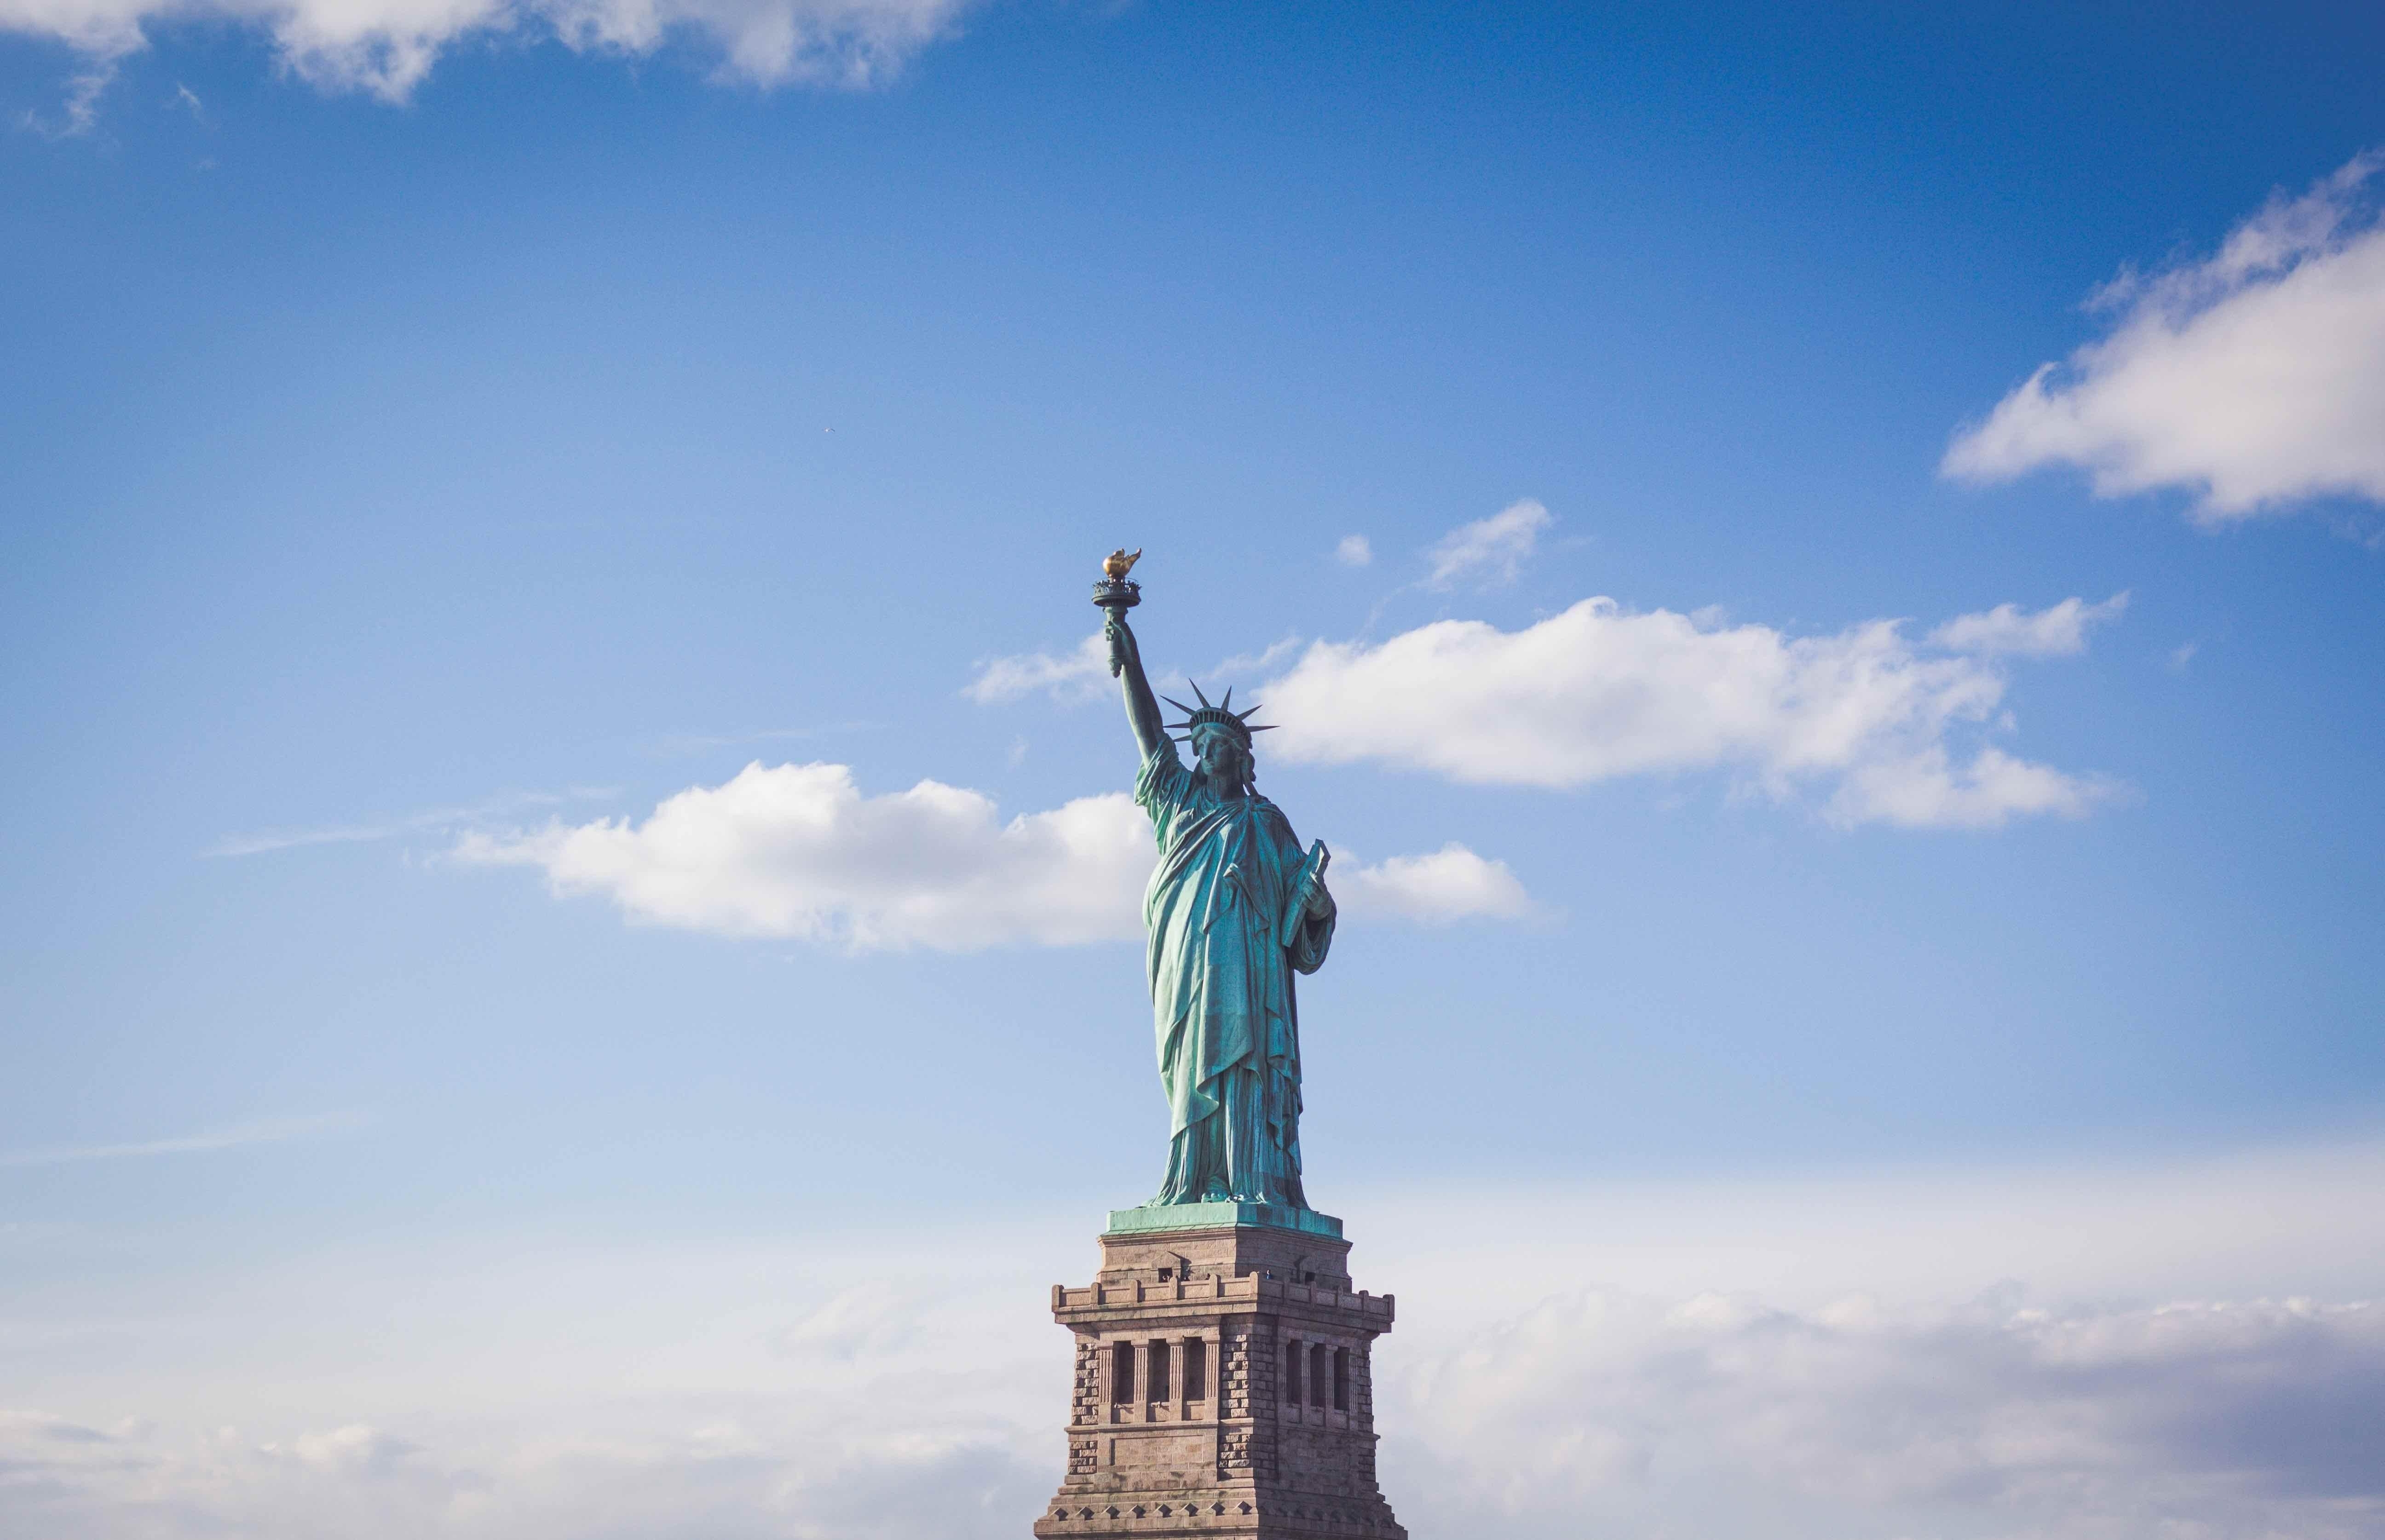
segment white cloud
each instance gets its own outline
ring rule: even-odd
[[[1371,564],[1374,557],[1370,542],[1365,535],[1354,534],[1342,538],[1335,549],[1335,558],[1343,565],[1361,568]]]
[[[1124,793],[1104,794],[1003,822],[991,797],[927,779],[904,792],[865,797],[843,764],[763,765],[755,762],[720,787],[689,789],[664,801],[643,824],[618,818],[510,835],[466,834],[453,852],[466,863],[538,866],[558,894],[609,896],[632,921],[732,935],[825,941],[856,950],[921,948],[962,952],[1004,945],[1068,945],[1142,937],[1142,895],[1157,855],[1150,823]],[[1523,913],[1528,901],[1507,868],[1454,845],[1436,854],[1354,870],[1361,912],[1432,921]]]
[[[1150,824],[1124,794],[1110,793],[1003,822],[991,797],[927,779],[902,792],[865,798],[843,764],[763,765],[756,761],[721,787],[690,789],[665,800],[643,824],[610,819],[509,837],[467,835],[456,853],[468,862],[538,865],[559,894],[606,894],[633,920],[732,935],[827,940],[856,950],[925,948],[962,951],[1016,943],[1070,944],[1140,935],[1140,893],[1155,857]]]
[[[169,21],[216,20],[256,29],[269,36],[288,68],[323,88],[365,90],[390,101],[405,100],[446,47],[468,39],[550,35],[579,52],[649,55],[675,37],[699,40],[720,56],[717,72],[725,79],[764,85],[804,82],[863,88],[884,81],[918,51],[951,31],[968,0],[0,0],[0,30],[58,39],[99,61],[114,60],[146,45],[148,28]]]
[[[1533,499],[1517,501],[1496,515],[1465,525],[1446,536],[1427,553],[1432,566],[1428,580],[1432,587],[1446,588],[1465,579],[1489,586],[1516,581],[1524,562],[1533,553],[1540,534],[1555,521],[1545,507]]]
[[[2143,280],[2125,274],[2096,304],[2117,314],[2108,335],[2076,351],[2065,366],[2045,365],[1950,446],[1942,469],[1952,478],[1992,483],[2058,463],[2086,469],[2097,494],[2110,497],[2170,486],[2199,492],[2196,518],[2211,525],[2247,517],[2295,500],[2342,493],[2385,503],[2385,230],[2363,190],[2385,157],[2364,155],[2298,199],[2279,199],[2230,234],[2216,255]]]
[[[1451,842],[1438,851],[1349,868],[1345,877],[1338,867],[1329,879],[1343,910],[1362,915],[1384,913],[1424,924],[1444,924],[1469,918],[1523,918],[1533,913],[1533,905],[1522,885],[1505,862],[1484,859],[1462,844]]]
[[[2129,596],[2125,590],[2098,604],[2090,605],[2076,596],[2035,613],[2024,612],[2009,602],[1987,611],[1962,615],[1941,626],[1929,634],[1929,642],[1949,651],[1992,656],[2048,657],[2083,653],[2090,627],[2117,618],[2125,611]]]
[[[2118,795],[2117,789],[2091,778],[2080,778],[2008,754],[1992,745],[1980,747],[1967,763],[1957,765],[1942,744],[1930,744],[1911,751],[1849,764],[1826,810],[1833,820],[1845,825],[1881,822],[1905,827],[1992,828],[2016,816],[2052,814],[2077,817]]]
[[[962,692],[980,704],[998,704],[1041,691],[1066,702],[1082,701],[1103,693],[1110,683],[1107,640],[1098,632],[1081,640],[1072,652],[1058,655],[1042,652],[995,658],[980,664],[976,677]]]
[[[1667,610],[1632,615],[1598,597],[1515,633],[1476,621],[1438,621],[1376,645],[1317,642],[1263,693],[1281,731],[1274,747],[1293,760],[1333,764],[1368,760],[1440,773],[1461,782],[1567,789],[1630,775],[1733,768],[1777,798],[1806,786],[1827,788],[1826,815],[1840,823],[1989,827],[2018,813],[2081,813],[2114,792],[2104,784],[2018,760],[1990,745],[1957,765],[1948,741],[1960,727],[1987,723],[2002,707],[2007,681],[1996,664],[1978,657],[1926,655],[1890,620],[1869,621],[1831,635],[1795,639],[1757,624],[1725,627]]]

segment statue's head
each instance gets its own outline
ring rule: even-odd
[[[1218,789],[1239,791],[1246,789],[1255,780],[1255,758],[1246,738],[1242,738],[1224,727],[1211,727],[1192,733],[1191,740],[1201,776]]]
[[[1247,719],[1258,710],[1255,706],[1237,714],[1230,708],[1230,688],[1217,705],[1212,705],[1195,682],[1192,689],[1202,704],[1197,710],[1169,699],[1168,703],[1187,714],[1187,720],[1173,727],[1192,745],[1202,777],[1222,791],[1247,792],[1255,779],[1254,732],[1272,729],[1267,726],[1253,726]]]

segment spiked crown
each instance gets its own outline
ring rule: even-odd
[[[1186,714],[1186,721],[1170,725],[1168,730],[1181,741],[1192,741],[1204,730],[1225,731],[1236,739],[1246,751],[1251,748],[1253,733],[1272,729],[1272,725],[1253,725],[1247,719],[1260,709],[1256,705],[1238,714],[1230,709],[1231,688],[1228,689],[1220,702],[1213,706],[1195,681],[1187,680],[1201,705],[1197,709],[1163,696],[1167,703]]]

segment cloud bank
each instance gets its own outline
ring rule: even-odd
[[[1295,761],[1317,764],[1378,763],[1433,772],[1465,783],[1566,789],[1627,776],[1729,768],[1776,798],[1819,787],[1825,816],[1841,825],[1989,827],[2026,814],[2079,815],[2115,794],[2108,783],[2018,759],[1991,743],[1958,756],[1955,730],[2000,717],[2007,679],[1991,656],[2075,651],[2092,619],[2117,613],[2118,600],[2091,608],[2077,599],[2031,615],[2008,606],[1952,621],[1918,646],[1896,620],[1869,621],[1831,635],[1796,639],[1760,625],[1726,627],[1667,610],[1628,614],[1608,598],[1592,598],[1517,632],[1474,621],[1438,621],[1377,644],[1314,642],[1289,672],[1262,688],[1271,718],[1283,728],[1271,746]]]
[[[2371,1540],[2385,1528],[2385,1305],[2259,1300],[2046,1310],[1994,1299],[1892,1304],[1859,1296],[1807,1310],[1717,1294],[1666,1299],[1594,1287],[1567,1293],[1420,1354],[1395,1334],[1379,1350],[1378,1394],[1386,1491],[1415,1533],[1566,1540],[1589,1532],[1634,1540],[1704,1534],[1819,1540],[1927,1534],[2001,1540]],[[537,1426],[332,1423],[276,1435],[161,1426],[138,1416],[102,1425],[33,1410],[0,1411],[0,1535],[119,1540],[212,1534],[358,1540],[559,1540],[685,1531],[733,1537],[872,1535],[884,1540],[989,1540],[1020,1532],[1060,1477],[1061,1350],[992,1310],[973,1309],[974,1340],[930,1314],[905,1337],[856,1340],[837,1356],[752,1313],[730,1326],[760,1366],[800,1380],[804,1391],[648,1399],[630,1426],[607,1426],[584,1406],[546,1409]]]
[[[2373,153],[2357,158],[2299,199],[2278,199],[2231,233],[2215,255],[2146,278],[2125,274],[2092,304],[2116,317],[2108,335],[2076,351],[2064,365],[2046,364],[1954,441],[1942,465],[1944,475],[1975,482],[1999,482],[2055,464],[2083,468],[2101,497],[2173,487],[2199,494],[2193,516],[2210,526],[2242,519],[2304,498],[2346,494],[2385,503],[2385,230],[2367,187],[2385,157]]]
[[[610,897],[631,921],[743,937],[795,938],[867,950],[918,948],[963,952],[1006,945],[1068,945],[1142,937],[1142,895],[1156,856],[1150,823],[1122,792],[1075,800],[1057,809],[1005,819],[986,794],[926,779],[903,792],[866,796],[842,764],[762,765],[756,761],[722,786],[692,788],[663,801],[643,823],[616,818],[508,835],[467,833],[452,852],[465,863],[537,866],[558,894]],[[1522,914],[1530,903],[1508,868],[1454,844],[1431,855],[1335,872],[1351,913],[1430,922]]]
[[[1367,1285],[1399,1292],[1400,1326],[1377,1350],[1385,1485],[1414,1534],[1550,1539],[1757,1535],[1784,1540],[2369,1540],[2385,1532],[2385,1305],[2376,1301],[2379,1149],[2353,1146],[2139,1171],[1913,1172],[1619,1188],[1381,1190],[1357,1198]],[[33,1276],[0,1283],[21,1364],[0,1423],[0,1536],[107,1540],[229,1534],[261,1540],[558,1540],[655,1534],[986,1540],[1018,1534],[1060,1476],[1066,1341],[1040,1308],[1043,1286],[1088,1263],[1077,1220],[1063,1212],[987,1213],[981,1206],[892,1230],[575,1246],[485,1234],[243,1263],[237,1283],[172,1292],[112,1273],[72,1294]],[[2216,1252],[2279,1289],[2194,1294]],[[1801,1257],[1818,1273],[1803,1286],[1751,1281]],[[2330,1299],[2291,1297],[2296,1285],[2333,1274],[2350,1287]]]
[[[1719,1294],[1669,1300],[1592,1288],[1552,1299],[1415,1368],[1394,1394],[1413,1429],[1384,1458],[1392,1473],[1410,1452],[1431,1461],[1430,1508],[1506,1534],[1762,1534],[1777,1537],[1921,1534],[2054,1537],[2195,1536],[2199,1540],[2369,1540],[2385,1529],[2385,1305],[2262,1300],[2050,1310],[2003,1298],[1892,1305],[1863,1295],[1801,1310]]]
[[[142,49],[156,28],[181,22],[224,22],[262,31],[292,71],[325,90],[363,90],[391,102],[403,101],[426,78],[443,50],[470,39],[553,37],[577,52],[643,56],[682,40],[715,55],[720,79],[764,86],[798,82],[859,88],[883,82],[921,49],[951,32],[968,0],[0,0],[0,30],[56,39],[105,64]],[[69,129],[89,123],[95,85],[70,106]]]

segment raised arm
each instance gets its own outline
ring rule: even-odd
[[[1142,758],[1148,759],[1167,739],[1162,714],[1141,662],[1138,643],[1120,611],[1112,611],[1105,631],[1110,646],[1113,671],[1121,677],[1126,708]]]

